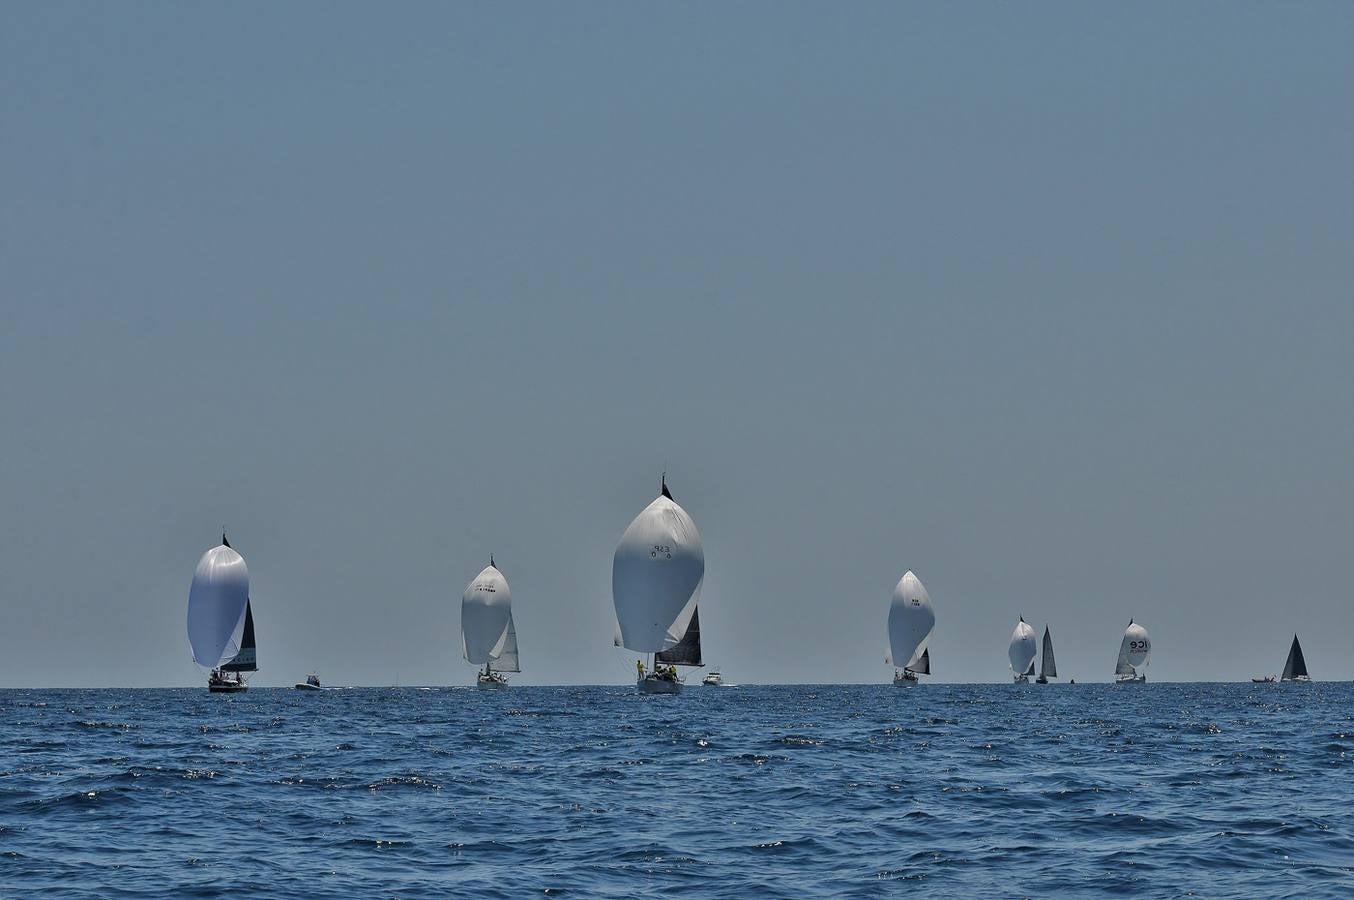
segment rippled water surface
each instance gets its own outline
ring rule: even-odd
[[[618,896],[677,894],[687,897],[842,895],[1102,893],[1223,896],[1347,896],[1354,892],[1354,770],[1354,685],[930,686],[908,689],[879,686],[689,687],[680,697],[640,697],[627,688],[361,689],[309,693],[261,688],[230,697],[193,690],[0,691],[0,883],[4,896]]]

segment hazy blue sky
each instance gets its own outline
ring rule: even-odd
[[[1105,681],[1130,615],[1153,632],[1153,679],[1237,679],[1278,670],[1296,629],[1315,678],[1351,678],[1354,415],[1354,6],[1347,4],[265,4],[31,2],[0,7],[0,685],[200,685],[184,632],[192,567],[225,523],[251,567],[262,669],[255,684],[289,684],[313,669],[337,683],[471,683],[458,643],[460,593],[493,552],[512,587],[526,683],[626,682],[635,656],[611,648],[610,556],[624,527],[656,494],[661,469],[706,539],[707,573],[701,616],[707,655],[734,681],[884,681],[888,597],[904,569],[915,568],[936,602],[933,666],[937,681],[1005,680],[1007,640],[1018,615],[1053,628],[1063,675]]]

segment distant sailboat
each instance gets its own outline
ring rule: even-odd
[[[1047,684],[1050,678],[1057,678],[1056,664],[1049,627],[1047,625],[1042,640],[1042,648],[1040,674],[1036,680],[1037,684]]]
[[[895,686],[910,686],[918,683],[918,675],[931,673],[928,641],[935,625],[935,615],[929,594],[917,576],[909,569],[896,585],[892,597],[888,619],[890,650],[884,661],[895,667],[893,682]],[[900,669],[899,660],[907,660]]]
[[[1119,684],[1142,683],[1146,681],[1145,672],[1139,673],[1137,669],[1146,665],[1150,657],[1151,649],[1151,639],[1146,629],[1130,620],[1122,640],[1115,672],[1115,682]]]
[[[642,693],[678,694],[682,688],[675,669],[679,662],[663,663],[662,654],[669,651],[690,660],[693,643],[686,641],[694,626],[694,656],[698,662],[700,654],[697,609],[705,568],[703,546],[693,519],[673,499],[663,476],[659,496],[633,519],[621,537],[613,558],[612,591],[619,632],[618,644],[632,651],[653,654],[646,673],[643,660],[637,661],[637,689]]]
[[[210,692],[232,693],[245,690],[247,686],[241,673],[253,670],[252,616],[250,610],[248,569],[244,559],[230,544],[223,532],[221,544],[206,551],[197,564],[190,590],[187,617],[187,631],[195,662],[210,670],[208,685]],[[224,663],[234,663],[244,652],[244,637],[247,624],[250,637],[248,652],[233,671],[235,678],[231,679],[222,671]]]
[[[1297,635],[1295,634],[1281,677],[1281,681],[1306,683],[1311,681],[1308,672],[1303,653]]]
[[[1037,651],[1037,644],[1034,629],[1024,621],[1022,615],[1012,634],[1008,647],[1008,656],[1014,677],[1014,683],[1026,685],[1034,674],[1034,661]]]
[[[510,649],[512,654],[511,667],[501,671],[518,671],[516,658],[517,652],[515,629],[512,629],[511,594],[507,581],[497,568],[491,555],[490,564],[471,580],[463,594],[461,620],[464,658],[471,663],[484,666],[483,670],[477,673],[477,687],[501,687],[506,685],[507,679],[493,668],[493,662]],[[507,646],[511,628],[511,647]]]

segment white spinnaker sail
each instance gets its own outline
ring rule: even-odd
[[[1142,666],[1149,658],[1151,651],[1151,637],[1143,626],[1130,622],[1124,636],[1128,663],[1135,669]]]
[[[510,613],[507,628],[500,643],[491,656],[489,667],[490,671],[516,673],[521,671],[518,650],[517,637],[513,620]]]
[[[467,661],[479,665],[487,664],[500,646],[511,618],[511,595],[507,581],[492,563],[470,581],[463,595],[461,618],[464,657]]]
[[[239,653],[249,595],[249,579],[247,565],[239,553],[224,543],[205,552],[196,567],[190,591],[187,616],[187,633],[195,661],[204,667],[214,668]]]
[[[663,492],[630,523],[622,536],[614,555],[612,586],[614,604],[623,647],[640,652],[658,652],[673,646],[681,640],[698,601],[704,574],[703,545],[693,520],[671,497],[664,485]]]
[[[1008,657],[1013,671],[1017,674],[1024,674],[1029,671],[1037,652],[1037,642],[1034,629],[1021,617],[1011,636],[1008,648]]]
[[[910,569],[903,576],[894,589],[888,620],[890,648],[890,656],[895,666],[903,659],[909,668],[918,661],[925,642],[934,627],[935,617],[931,601],[925,587]]]

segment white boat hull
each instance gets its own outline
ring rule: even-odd
[[[657,678],[651,675],[637,680],[637,689],[640,694],[680,694],[682,687],[681,682],[668,679]]]
[[[1115,683],[1120,685],[1131,684],[1142,684],[1146,682],[1146,674],[1135,676],[1121,676],[1117,677]]]
[[[307,691],[320,691],[324,689],[321,686],[305,683],[295,683],[293,689]]]
[[[487,677],[481,673],[477,677],[476,687],[486,689],[500,689],[507,687],[507,680],[501,676],[491,675]]]

